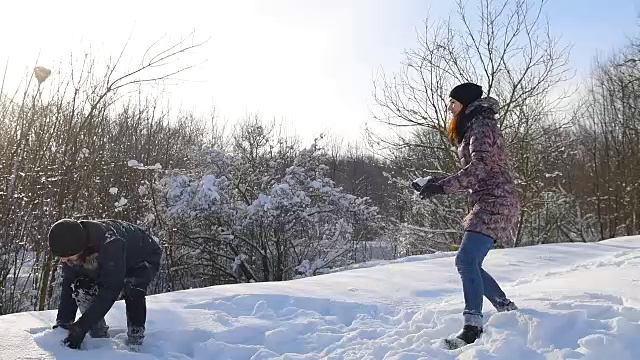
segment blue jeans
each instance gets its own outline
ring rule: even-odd
[[[476,232],[466,231],[455,259],[455,264],[460,275],[462,282],[465,305],[463,313],[465,325],[470,325],[482,327],[482,319],[483,295],[497,308],[501,307],[510,302],[503,291],[497,283],[482,267],[483,260],[490,250],[494,245],[494,240],[489,236]]]

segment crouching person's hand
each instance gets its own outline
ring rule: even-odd
[[[56,324],[52,326],[52,329],[62,328],[63,329],[68,330],[69,328],[70,323],[56,323]]]
[[[64,344],[70,348],[75,349],[79,349],[81,344],[82,343],[87,332],[88,331],[84,329],[76,323],[71,324],[67,325],[68,335],[63,341]]]

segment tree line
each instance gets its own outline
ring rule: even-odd
[[[47,230],[58,218],[117,218],[141,225],[160,242],[164,252],[161,270],[151,289],[153,293],[239,282],[280,281],[326,273],[364,261],[451,250],[460,240],[460,222],[470,206],[464,197],[436,197],[426,201],[418,200],[408,185],[415,177],[454,172],[458,168],[456,156],[445,135],[448,90],[461,81],[476,81],[501,102],[500,121],[523,204],[520,218],[506,247],[569,241],[588,242],[638,233],[640,210],[639,69],[640,43],[634,41],[594,66],[591,75],[575,93],[564,92],[570,78],[570,48],[551,35],[541,16],[545,2],[479,0],[477,9],[459,2],[457,16],[443,21],[426,20],[415,47],[406,51],[401,72],[376,76],[373,83],[373,117],[385,130],[369,130],[359,143],[348,143],[338,138],[319,135],[311,144],[304,144],[278,124],[255,115],[225,125],[213,112],[207,117],[175,111],[160,98],[152,96],[144,85],[160,83],[191,67],[176,61],[181,55],[200,46],[189,38],[149,51],[138,67],[124,70],[118,59],[103,68],[90,55],[69,62],[69,76],[57,76],[41,66],[25,76],[23,92],[11,94],[2,82],[0,94],[0,314],[57,307],[57,284],[61,281],[58,263],[48,253]]]

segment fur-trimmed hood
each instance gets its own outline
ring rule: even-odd
[[[488,110],[494,114],[494,115],[498,113],[500,109],[499,101],[492,97],[488,96],[479,99],[468,105],[465,114],[470,114],[475,111],[479,111]]]

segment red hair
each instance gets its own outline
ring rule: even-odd
[[[447,137],[450,142],[454,144],[457,138],[457,117],[453,117],[450,121],[446,131]]]
[[[463,106],[457,114],[450,121],[446,131],[447,137],[452,144],[457,145],[460,139],[459,138],[460,131],[459,126],[459,117],[466,112],[466,106]]]

